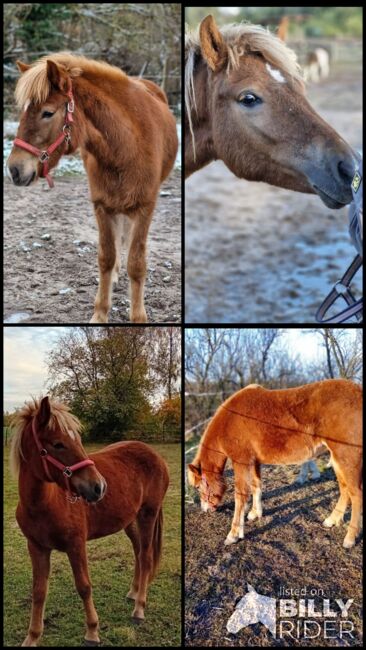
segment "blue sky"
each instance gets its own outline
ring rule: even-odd
[[[14,327],[6,326],[4,330],[4,409],[10,411],[21,405],[33,395],[37,396],[46,390],[47,370],[45,361],[50,350],[60,334],[65,332],[66,328],[62,327],[40,327],[34,326]]]

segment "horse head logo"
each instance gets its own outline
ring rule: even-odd
[[[268,597],[258,594],[252,586],[248,584],[248,592],[239,602],[236,607],[234,612],[229,619],[227,623],[227,629],[229,633],[237,634],[242,628],[255,623],[260,622],[265,625],[274,637],[276,636],[276,599]]]

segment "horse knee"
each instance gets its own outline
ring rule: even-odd
[[[79,595],[82,599],[83,600],[89,599],[91,596],[91,590],[92,592],[91,585],[89,584],[81,584],[83,585],[78,585],[77,588]]]
[[[116,254],[115,249],[111,247],[107,249],[99,247],[98,258],[99,268],[101,273],[111,272],[115,268],[116,260]]]
[[[138,281],[144,278],[146,274],[146,247],[145,243],[140,242],[140,243],[133,245],[130,250],[128,258],[127,271],[130,278],[132,280]]]

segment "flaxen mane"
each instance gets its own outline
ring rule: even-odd
[[[111,77],[121,79],[126,76],[124,72],[118,68],[105,63],[93,61],[81,56],[77,56],[67,52],[58,53],[47,55],[32,64],[30,68],[19,78],[15,91],[15,95],[18,107],[23,109],[26,104],[30,102],[40,104],[46,101],[51,91],[50,83],[47,74],[47,61],[50,60],[62,66],[71,78],[82,76],[94,76]]]
[[[10,459],[10,463],[12,472],[16,477],[19,473],[20,457],[24,458],[21,447],[22,436],[26,427],[32,420],[39,408],[42,397],[26,403],[13,417],[11,426],[13,430],[11,442]],[[77,418],[71,414],[68,408],[65,404],[50,399],[51,415],[48,426],[52,432],[58,427],[62,432],[67,433],[70,431],[81,433],[81,424]]]
[[[294,51],[287,47],[283,41],[261,26],[244,23],[227,25],[220,28],[220,32],[224,39],[228,48],[228,56],[227,73],[239,66],[240,58],[249,52],[259,52],[267,62],[287,74],[291,81],[303,84],[301,68],[297,62],[297,57]],[[201,53],[199,27],[195,30],[187,32],[185,40],[185,106],[194,147],[194,137],[192,119],[192,111],[196,106],[194,83],[195,64]]]

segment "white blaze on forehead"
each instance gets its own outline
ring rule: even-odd
[[[281,83],[285,83],[286,81],[285,79],[279,70],[273,68],[267,63],[266,62],[266,67],[270,75],[277,81]]]
[[[24,107],[24,111],[28,111],[27,110],[30,104],[30,100],[27,100],[25,103]]]
[[[73,440],[75,441],[76,439],[76,434],[71,430],[69,430],[67,431],[69,435],[72,439]]]

